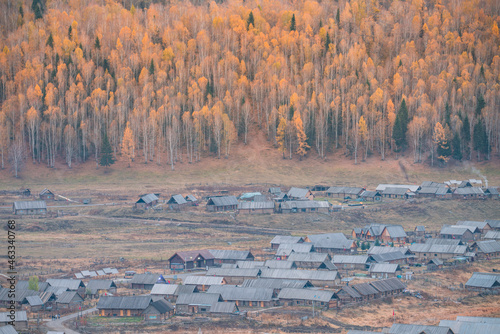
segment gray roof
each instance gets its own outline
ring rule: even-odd
[[[441,188],[435,187],[422,186],[420,190],[416,193],[421,194],[436,194],[437,190]]]
[[[212,305],[220,301],[221,301],[221,297],[219,293],[194,293],[190,294],[180,294],[177,299],[176,304],[177,305]]]
[[[186,199],[181,195],[179,194],[175,194],[177,195],[172,195],[167,204],[171,204],[176,203],[180,205],[185,204],[187,203]]]
[[[15,314],[15,320],[18,321],[27,321],[27,315],[26,311],[16,311]],[[13,321],[8,317],[10,314],[10,312],[0,312],[0,323],[8,322]]]
[[[264,267],[265,263],[264,261],[236,261],[236,268],[246,269],[253,268],[259,268]]]
[[[43,195],[47,193],[53,194],[54,193],[50,191],[50,190],[46,188],[42,190],[39,194],[39,195]]]
[[[399,279],[395,278],[391,278],[387,279],[380,280],[374,281],[369,283],[376,289],[381,292],[387,292],[396,290],[405,289],[406,287]]]
[[[470,230],[468,227],[464,226],[465,227],[451,226],[443,226],[440,233],[442,235],[455,235],[460,236],[464,235],[467,231],[471,231]]]
[[[436,258],[434,258],[430,260],[428,264],[433,264],[438,266],[443,265],[444,262],[440,259]]]
[[[354,289],[361,295],[365,296],[378,294],[379,292],[378,290],[373,287],[370,283],[361,283],[359,284],[355,284],[351,286]]]
[[[308,289],[303,289],[285,288],[280,291],[278,295],[278,299],[285,299],[302,300],[322,302],[329,302],[335,295],[333,291],[329,291]]]
[[[273,244],[296,244],[302,241],[303,241],[303,237],[295,236],[289,236],[281,235],[277,235],[272,239],[270,243]]]
[[[289,255],[292,251],[294,252],[305,253],[312,252],[314,247],[312,243],[294,243],[290,244],[286,243],[281,243],[276,252],[276,255]]]
[[[243,287],[264,288],[276,289],[291,288],[301,289],[312,286],[309,281],[299,280],[277,279],[257,278],[259,279],[246,279],[241,286]]]
[[[386,229],[389,234],[391,238],[403,238],[407,236],[407,235],[402,226],[400,225],[386,225],[385,229]]]
[[[66,291],[57,297],[57,298],[56,302],[62,304],[68,304],[73,301],[73,300],[77,295],[79,300],[83,301],[83,298],[79,295],[77,291]]]
[[[15,202],[14,203],[14,209],[17,210],[26,210],[37,209],[35,210],[42,209],[47,209],[46,202],[44,201],[17,201]]]
[[[290,198],[305,198],[306,196],[310,191],[309,189],[293,187],[288,191],[287,196]]]
[[[264,278],[287,279],[299,280],[322,281],[332,281],[340,278],[337,271],[328,271],[306,270],[282,269],[262,269],[261,277]]]
[[[269,192],[273,194],[277,194],[281,193],[281,188],[279,187],[270,187],[269,190]]]
[[[18,334],[18,333],[12,325],[8,325],[0,327],[0,334]],[[17,321],[17,318],[16,319]]]
[[[409,247],[411,252],[424,253],[442,253],[449,254],[462,255],[467,252],[467,246],[463,245],[451,245],[429,244],[413,244]]]
[[[408,252],[408,248],[404,247],[393,247],[377,246],[373,246],[369,249],[368,254],[369,255],[373,255],[378,254],[389,253],[397,251],[399,251],[405,254]]]
[[[45,281],[51,285],[51,286],[56,287],[62,287],[66,288],[70,290],[78,290],[79,287],[85,287],[84,283],[80,280],[68,279],[48,279]]]
[[[176,290],[174,294],[175,295],[177,296],[183,294],[189,294],[197,292],[197,287],[193,285],[179,285]]]
[[[179,285],[175,284],[155,284],[152,289],[151,291],[151,295],[174,295]]]
[[[308,235],[309,240],[313,243],[314,247],[319,248],[343,248],[348,240],[343,233],[326,233],[324,234]]]
[[[362,198],[373,198],[381,195],[379,191],[363,191],[359,196]]]
[[[219,196],[215,197],[210,197],[209,201],[208,201],[207,205],[222,206],[231,206],[238,205],[238,202],[235,196]]]
[[[212,276],[233,277],[256,277],[260,274],[260,269],[256,268],[250,269],[238,269],[240,268],[235,269],[215,268],[210,268],[206,274],[208,276]]]
[[[376,189],[378,191],[383,191],[387,188],[395,188],[408,189],[413,192],[415,192],[421,187],[417,185],[406,185],[388,184],[379,184]]]
[[[108,290],[113,287],[116,288],[116,284],[111,280],[90,280],[87,285],[87,289],[90,289],[92,294],[97,294],[99,289],[100,290]]]
[[[500,252],[500,242],[499,242],[495,240],[487,240],[483,241],[477,241],[478,251],[488,254],[489,253],[493,253]]]
[[[211,276],[188,276],[183,280],[185,285],[221,285],[226,283],[224,283],[224,279],[223,277]]]
[[[485,220],[485,222],[487,222],[490,226],[491,227],[493,228],[500,229],[500,220]]]
[[[21,290],[29,289],[29,281],[25,280],[21,280],[23,281],[17,281],[16,285],[16,289]],[[38,291],[45,291],[50,285],[46,282],[38,282]]]
[[[97,309],[104,309],[125,310],[129,309],[140,310],[145,310],[149,306],[152,301],[151,295],[147,296],[125,296],[121,297],[115,296],[101,296],[97,304]]]
[[[450,239],[434,238],[430,238],[425,240],[425,244],[447,245],[454,245],[458,246],[461,242],[461,240],[459,239]]]
[[[500,231],[494,231],[492,230],[487,232],[484,238],[487,239],[491,239],[500,240]]]
[[[459,221],[455,224],[458,226],[467,226],[476,227],[480,229],[484,229],[488,223],[484,221],[483,222],[479,221]]]
[[[162,281],[162,275],[160,274],[147,273],[143,274],[135,274],[132,278],[130,282],[132,284],[154,284],[158,283]]]
[[[330,261],[330,256],[326,253],[293,253],[288,257],[287,261],[304,262],[317,262],[322,263],[328,261]]]
[[[496,333],[500,333],[500,323],[490,323],[472,322],[462,321],[444,320],[440,320],[439,326],[450,327],[454,334],[473,334]]]
[[[101,269],[103,270],[105,274],[118,274],[118,270],[115,268],[103,268],[105,269]]]
[[[161,314],[164,314],[170,311],[174,310],[174,306],[169,302],[164,299],[159,299],[157,300],[152,302],[151,305],[153,307]]]
[[[229,250],[209,250],[209,252],[213,255],[215,259],[230,260],[245,260],[251,255],[252,255],[249,251]]]
[[[349,187],[333,186],[335,187],[331,187],[325,192],[328,194],[339,194],[354,195],[356,196],[360,194],[364,189],[360,187]]]
[[[466,282],[465,286],[473,287],[486,288],[491,288],[495,286],[500,286],[500,274],[474,272],[470,279]]]
[[[409,190],[408,188],[392,187],[386,187],[382,192],[385,196],[385,194],[394,195],[403,195],[410,191]]]
[[[281,208],[286,210],[299,209],[320,208],[329,208],[330,204],[328,201],[317,201],[311,200],[309,201],[289,201],[281,203]]]
[[[141,200],[145,203],[148,204],[159,199],[155,194],[151,193],[141,196],[141,197],[139,201]]]
[[[265,200],[267,201],[262,201],[246,202],[246,201],[238,203],[238,209],[245,209],[249,210],[254,209],[274,209],[274,203],[273,201],[269,201]]]
[[[296,267],[295,263],[291,261],[279,260],[266,260],[264,266],[265,267],[273,269],[291,269],[295,267],[296,269]]]
[[[355,298],[362,298],[362,296],[359,292],[352,288],[352,286],[343,286],[339,292],[342,291],[348,294],[350,297]]]
[[[407,256],[400,251],[396,249],[398,248],[394,248],[395,250],[396,251],[392,252],[377,254],[372,255],[372,257],[375,261],[379,263],[386,262],[394,261],[407,258]]]
[[[212,305],[210,309],[210,313],[217,313],[230,314],[234,313],[238,311],[238,309],[235,303],[236,302],[217,302]]]
[[[220,294],[223,300],[228,301],[271,301],[273,298],[273,289],[266,288],[238,287],[234,285],[214,285],[208,289],[207,293]]]
[[[348,334],[380,334],[381,332],[368,331],[356,330],[351,330],[346,333]]]
[[[368,261],[368,256],[366,255],[334,255],[332,261],[332,263],[337,264],[366,264]]]
[[[382,263],[372,263],[370,267],[369,272],[372,273],[396,273],[396,271],[400,270],[400,269],[398,264]]]
[[[40,306],[44,304],[44,303],[40,297],[41,296],[36,295],[25,297],[29,305],[33,307],[34,306]]]
[[[485,317],[481,317],[461,316],[457,316],[456,319],[458,321],[468,322],[483,323],[500,324],[500,318]]]
[[[193,195],[187,195],[185,198],[186,201],[191,202],[196,202],[197,200],[197,198]]]
[[[494,187],[490,187],[485,190],[485,193],[488,193],[494,195],[498,195],[500,194],[498,190],[499,189]]]
[[[426,334],[453,334],[449,327],[433,326],[423,325],[401,324],[393,324],[388,333],[393,334],[420,334],[423,332]]]
[[[437,188],[437,189],[435,194],[439,196],[440,195],[452,194],[452,192],[450,188],[446,187],[441,187]]]
[[[443,183],[439,183],[432,181],[423,181],[421,185],[421,188],[428,187],[439,188],[443,187],[447,187],[447,185]]]
[[[461,195],[484,195],[484,193],[482,189],[478,187],[467,187],[465,188],[456,188],[454,192],[454,194]]]

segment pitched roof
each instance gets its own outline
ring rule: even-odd
[[[370,258],[366,255],[334,255],[332,261],[332,263],[337,264],[365,264],[368,262],[368,258]]]
[[[230,250],[209,250],[212,255],[213,255],[215,259],[228,260],[245,260],[250,257],[250,258],[254,256],[248,251]]]
[[[183,280],[185,285],[220,285],[225,284],[224,278],[223,277],[211,276],[188,276]]]
[[[27,321],[27,312],[25,311],[15,311],[15,320],[18,321]],[[10,312],[0,312],[0,323],[8,322],[12,321],[9,316],[10,314]]]
[[[313,243],[314,247],[319,248],[344,248],[348,240],[343,233],[326,233],[324,234],[308,235],[309,240]]]
[[[483,195],[484,193],[482,189],[478,187],[467,187],[465,188],[456,188],[454,192],[454,194],[461,195]]]
[[[387,292],[396,290],[405,289],[406,287],[399,279],[395,278],[389,278],[387,279],[379,280],[371,282],[370,283],[374,288],[381,292]]]
[[[407,258],[408,257],[401,252],[402,251],[396,250],[398,248],[394,248],[395,250],[396,251],[392,252],[377,254],[372,255],[372,257],[375,261],[379,263],[386,262],[394,261]]]
[[[495,286],[500,286],[500,274],[486,273],[478,272],[474,272],[470,279],[466,282],[465,286],[473,287],[486,288],[491,288]]]
[[[239,260],[241,261],[236,261],[236,268],[246,269],[253,268],[259,268],[264,267],[265,262],[263,261],[243,261]]]
[[[372,273],[396,273],[396,271],[400,269],[398,264],[382,263],[372,263],[370,267],[369,272]]]
[[[277,235],[272,239],[270,243],[273,244],[296,244],[304,241],[302,237],[297,236],[293,236]]]
[[[239,199],[245,200],[243,199],[248,199],[252,198],[256,196],[263,195],[259,192],[250,192],[248,193],[244,193],[241,195],[240,195]]]
[[[265,288],[275,289],[292,288],[302,289],[308,287],[312,287],[312,284],[310,282],[303,280],[276,279],[275,279],[260,278],[256,279],[247,279],[242,283],[241,287]]]
[[[500,333],[500,323],[485,323],[477,322],[446,320],[441,320],[439,325],[444,327],[448,327],[456,334],[473,334],[494,333]]]
[[[287,255],[291,254],[292,250],[294,252],[305,253],[312,252],[314,248],[313,244],[311,243],[295,243],[291,244],[285,243],[281,243],[278,248],[275,254],[279,256],[283,255]]]
[[[487,222],[483,221],[484,222],[478,221],[459,221],[455,224],[458,226],[467,226],[476,227],[480,229],[484,229],[486,226],[486,225],[490,226],[489,225]]]
[[[26,297],[26,299],[29,305],[33,307],[34,306],[40,306],[44,304],[44,303],[40,297],[41,296],[35,295],[34,296],[30,296]]]
[[[277,194],[281,193],[281,188],[279,187],[270,187],[269,190],[269,192],[273,194]]]
[[[377,246],[373,246],[369,249],[368,254],[368,255],[381,254],[385,253],[389,253],[397,251],[399,251],[405,254],[408,252],[408,248],[404,247],[393,247]]]
[[[220,301],[221,301],[221,297],[219,293],[213,294],[215,293],[194,293],[190,294],[180,294],[177,299],[176,305],[205,305],[210,306]]]
[[[408,189],[413,192],[415,192],[421,187],[417,185],[407,185],[389,184],[379,184],[376,189],[378,191],[383,191],[387,188],[397,188]]]
[[[499,195],[499,193],[498,188],[490,187],[485,189],[485,194],[498,195]]]
[[[210,251],[206,250],[193,250],[191,251],[180,251],[174,254],[169,260],[173,258],[176,254],[178,256],[185,262],[193,261],[194,260],[199,256],[203,257],[206,260],[214,259],[213,255]]]
[[[273,269],[289,269],[296,268],[296,267],[295,263],[291,261],[279,260],[266,260],[264,264],[264,268],[265,267]]]
[[[152,289],[151,291],[151,295],[174,295],[179,285],[175,284],[155,284]]]
[[[189,202],[196,202],[197,200],[197,198],[193,195],[187,195],[186,197],[185,195],[185,200]]]
[[[242,287],[238,287],[234,285],[215,285],[210,287],[207,291],[207,293],[211,293],[220,294],[223,300],[228,301],[269,301],[273,299],[273,289],[263,288]]]
[[[275,205],[273,201],[269,201],[265,200],[267,201],[262,201],[246,202],[248,201],[240,202],[238,204],[238,209],[246,210],[259,209],[274,209]]]
[[[463,236],[467,231],[471,231],[470,230],[468,227],[464,226],[465,227],[451,226],[443,226],[440,233],[442,235],[450,235]]]
[[[85,287],[84,283],[80,280],[68,279],[48,279],[45,281],[51,285],[51,286],[56,287],[62,287],[66,288],[70,290],[78,290],[79,287]]]
[[[68,304],[73,301],[73,300],[76,296],[79,300],[83,301],[83,298],[79,295],[77,291],[66,291],[57,297],[57,298],[56,302],[62,304]]]
[[[491,239],[500,240],[500,231],[495,231],[491,230],[487,232],[484,238],[487,239]]]
[[[39,194],[41,196],[45,194],[52,194],[54,193],[50,191],[50,190],[46,188],[42,190]]]
[[[140,310],[145,310],[149,306],[152,301],[151,296],[125,296],[121,297],[115,296],[101,296],[97,304],[97,309],[104,309],[125,310],[129,309]]]
[[[154,284],[162,282],[166,282],[161,274],[148,273],[144,273],[146,274],[135,274],[132,278],[130,282],[132,284]]]
[[[47,209],[46,202],[44,201],[17,201],[15,202],[14,203],[14,209],[17,210],[32,210],[32,209],[36,210],[43,209]]]
[[[308,289],[303,289],[285,288],[280,291],[278,295],[278,299],[283,299],[304,300],[322,302],[329,302],[335,295],[333,291],[329,291]]]
[[[310,191],[309,189],[293,187],[288,191],[287,196],[290,198],[305,198]]]
[[[318,201],[310,200],[308,201],[289,201],[281,203],[281,208],[287,210],[298,209],[319,208],[329,208],[330,204],[328,201]]]
[[[301,262],[317,262],[322,263],[326,261],[330,261],[330,256],[326,253],[291,253],[287,260],[288,261],[294,262],[292,261]]]
[[[160,314],[164,314],[173,310],[174,310],[174,306],[169,302],[163,299],[159,299],[151,303],[151,307],[152,305]]]
[[[400,225],[386,225],[385,229],[389,234],[391,238],[402,238],[407,237],[407,235],[402,226]]]
[[[318,281],[332,281],[340,278],[337,271],[328,271],[306,270],[282,269],[267,269],[262,269],[261,277],[264,278],[287,279],[301,280]]]
[[[16,282],[16,289],[21,290],[29,289],[29,281],[25,280],[21,280]],[[45,291],[50,285],[46,282],[38,282],[38,291]]]
[[[388,333],[393,334],[421,334],[422,332],[426,334],[453,334],[449,327],[433,326],[423,325],[401,324],[393,324]]]
[[[210,198],[207,203],[207,207],[208,205],[221,206],[231,206],[238,205],[238,202],[235,196],[217,196],[215,197],[210,197]]]
[[[8,325],[0,327],[0,334],[18,334],[18,333],[12,325]],[[17,318],[16,319],[17,321]]]
[[[481,317],[461,316],[457,316],[456,319],[458,321],[468,322],[483,323],[500,324],[500,318],[485,317]]]
[[[413,244],[409,247],[411,252],[424,253],[441,253],[459,255],[464,255],[467,251],[467,246],[463,245],[451,245],[429,244]]]
[[[116,285],[113,280],[90,280],[87,285],[87,289],[91,289],[90,290],[92,294],[97,294],[99,289],[100,290],[108,290],[113,287],[116,288]]]
[[[377,294],[379,293],[377,289],[376,289],[369,283],[359,283],[361,284],[357,284],[351,285],[352,288],[356,290],[359,294],[365,296]]]
[[[138,201],[136,202],[141,202],[141,201],[147,204],[149,204],[153,202],[153,201],[157,201],[159,198],[155,195],[157,194],[149,193],[151,194],[142,195]]]
[[[410,191],[408,188],[394,187],[386,187],[382,192],[385,196],[385,194],[392,195],[403,195]]]
[[[235,303],[236,302],[217,302],[212,305],[210,309],[210,313],[215,313],[232,314],[238,312],[238,309]]]
[[[459,239],[450,239],[434,238],[430,238],[425,240],[425,244],[429,244],[448,245],[459,245],[463,242]]]
[[[208,276],[212,276],[233,277],[256,277],[260,274],[260,269],[256,268],[250,269],[241,269],[237,268],[237,269],[215,268],[210,268],[206,274]]]
[[[382,194],[378,191],[368,191],[364,190],[359,196],[363,198],[369,198],[380,197],[381,195]]]
[[[487,222],[490,226],[491,227],[496,229],[500,229],[500,220],[485,220],[485,222]]]
[[[480,252],[488,254],[489,253],[493,253],[500,252],[500,242],[499,242],[495,240],[485,240],[483,241],[477,241],[476,243]]]
[[[362,295],[356,290],[351,287],[353,286],[343,286],[339,292],[342,291],[346,293],[352,298],[362,298]]]
[[[334,187],[330,187],[326,192],[328,194],[338,194],[355,195],[359,195],[364,189],[360,187],[348,187],[336,186],[332,186]]]
[[[186,199],[181,195],[179,194],[175,194],[177,195],[172,195],[167,204],[173,204],[175,203],[180,205],[185,204],[187,203]]]

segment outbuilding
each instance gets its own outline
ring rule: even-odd
[[[38,214],[43,215],[47,214],[47,209],[46,202],[42,200],[40,201],[18,201],[14,202],[13,207],[13,213],[16,215],[34,215]]]

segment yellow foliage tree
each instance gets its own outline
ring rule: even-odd
[[[299,156],[301,161],[305,154],[306,156],[307,151],[310,147],[307,143],[307,137],[305,133],[302,120],[299,112],[295,111],[293,119],[293,121],[295,128],[297,136],[298,147],[296,152]]]
[[[285,136],[286,124],[286,120],[285,118],[281,116],[277,131],[276,140],[278,144],[279,148],[279,151],[283,153],[283,158],[285,158]]]
[[[124,156],[127,157],[129,163],[128,165],[130,168],[130,163],[134,160],[135,156],[135,146],[134,142],[133,133],[129,125],[130,125],[128,121],[125,129],[121,147],[121,151]]]

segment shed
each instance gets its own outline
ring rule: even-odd
[[[274,213],[274,211],[275,205],[273,201],[269,201],[265,200],[267,201],[239,202],[238,205],[238,213],[245,214],[270,214]]]
[[[132,290],[133,289],[140,289],[151,290],[155,284],[166,284],[166,280],[164,278],[161,274],[147,273],[143,274],[135,274],[132,278],[130,282]]]
[[[185,199],[189,204],[189,205],[193,206],[197,206],[198,204],[198,199],[193,195],[188,195],[184,197],[186,198]]]
[[[166,205],[167,210],[174,211],[180,211],[190,205],[190,204],[182,195],[178,194],[174,195],[173,194],[167,202]]]
[[[39,195],[40,200],[55,200],[55,194],[48,189],[46,188],[40,192]]]
[[[155,322],[156,321],[161,321],[165,320],[171,316],[173,316],[175,308],[171,303],[163,299],[158,299],[160,300],[152,301],[148,306],[142,313],[144,320],[151,322],[151,321]]]
[[[293,306],[301,305],[304,306],[313,305],[317,307],[326,309],[333,308],[337,307],[337,299],[335,293],[332,291],[316,290],[310,289],[306,289],[284,288],[279,292],[278,297],[280,304],[284,305]]]
[[[219,293],[193,293],[191,294],[180,294],[177,299],[176,306],[176,314],[187,314],[208,313],[212,305],[219,302],[223,301]]]
[[[368,191],[364,190],[359,196],[363,201],[380,202],[382,199],[382,194],[378,191]]]
[[[155,206],[158,202],[160,198],[155,194],[151,193],[149,194],[141,195],[139,200],[135,203],[135,208],[138,209],[144,209]]]
[[[314,196],[312,192],[309,189],[303,188],[292,187],[288,192],[286,197],[290,200],[314,200]]]
[[[206,207],[207,211],[211,212],[228,211],[233,211],[237,210],[238,204],[238,202],[235,196],[213,196],[215,197],[210,197],[207,203]]]
[[[489,187],[484,190],[484,194],[489,198],[495,199],[499,199],[500,194],[499,193],[498,188]]]
[[[403,292],[405,290],[406,286],[399,279],[395,278],[387,278],[389,279],[384,279],[370,282],[370,286],[371,284],[375,289],[379,291],[380,295],[380,297],[383,297],[391,295],[396,295]]]
[[[56,301],[56,305],[60,308],[71,308],[76,305],[82,304],[84,300],[78,293],[77,291],[66,291],[57,297]]]
[[[372,278],[387,278],[396,277],[398,272],[402,271],[401,270],[398,264],[380,263],[372,263],[369,269],[370,275],[371,273]]]
[[[13,205],[13,213],[16,215],[28,215],[43,214],[41,215],[47,214],[47,209],[46,202],[44,201],[16,201]]]
[[[466,282],[465,287],[470,290],[500,290],[500,274],[496,273],[492,273],[474,272],[470,279]]]

